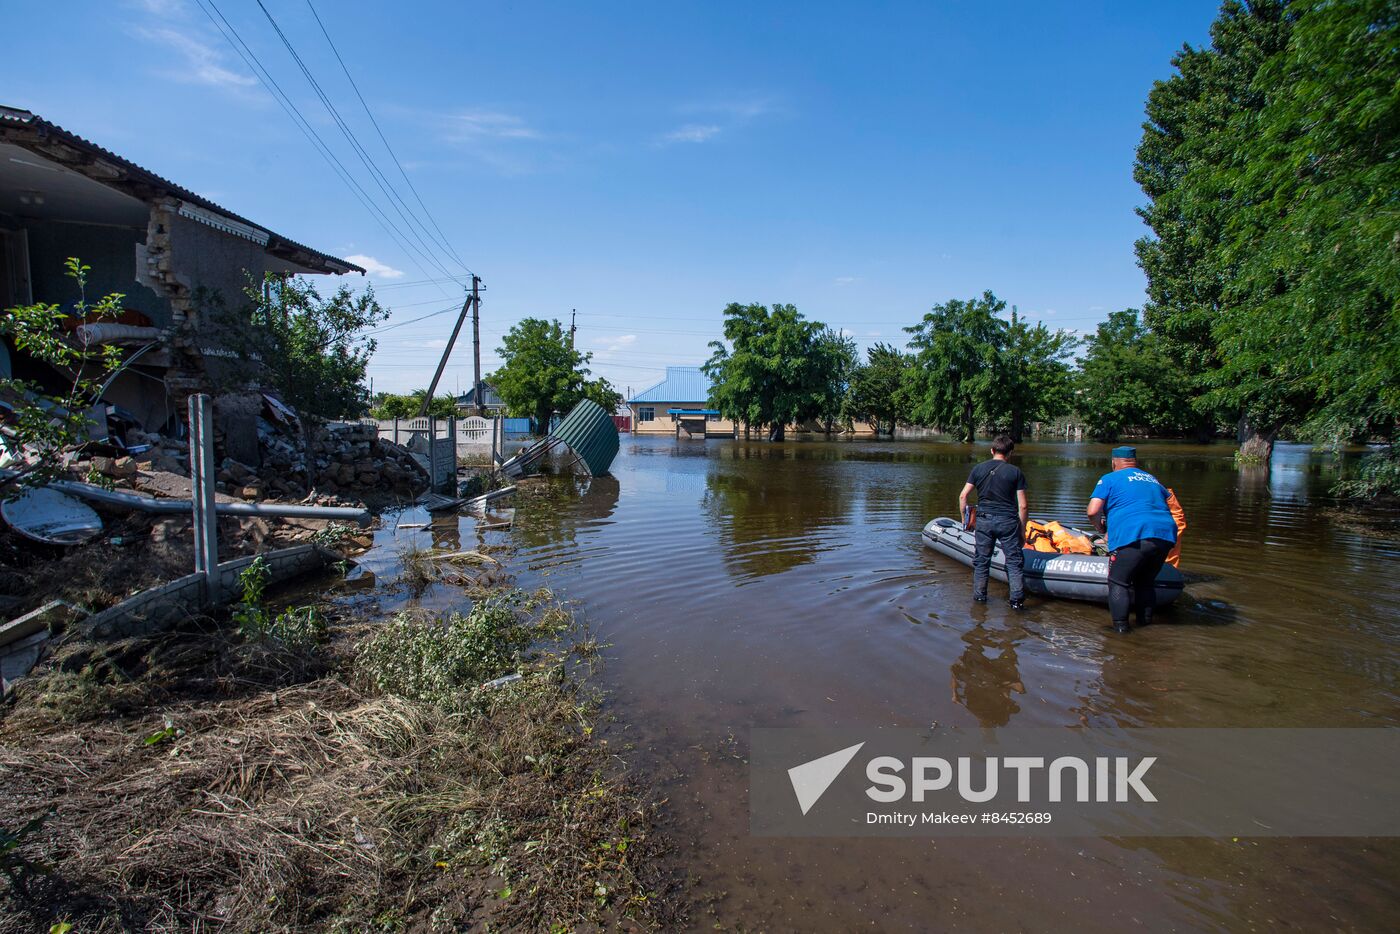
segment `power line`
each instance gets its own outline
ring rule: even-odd
[[[438,242],[450,256],[470,274],[475,275],[472,271],[452,248],[445,234],[407,174],[360,91],[355,81],[317,12],[311,0],[307,0],[307,4],[364,110],[385,148],[426,216],[439,236]]]
[[[366,335],[371,335],[380,334],[386,331],[392,330],[422,321],[458,310],[458,306],[455,305],[406,321],[380,327],[362,332]]]
[[[433,255],[432,249],[413,227],[414,223],[426,231],[421,222],[410,210],[405,214],[407,205],[395,191],[333,104],[262,0],[256,0],[257,4],[292,58],[361,162],[369,173],[372,180],[380,189],[407,226],[409,235],[416,240],[423,251],[423,255],[439,268],[445,276],[452,277],[452,273]]]
[[[202,11],[233,50],[273,93],[274,98],[316,150],[350,189],[352,193],[371,214],[394,242],[409,255],[409,259],[425,277],[432,277],[417,261],[395,231],[392,222],[377,206],[321,138],[271,74],[218,7],[215,0],[196,0]]]

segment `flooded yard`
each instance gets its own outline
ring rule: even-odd
[[[571,601],[607,645],[603,673],[620,719],[616,739],[668,797],[680,864],[692,875],[704,906],[693,919],[696,928],[840,930],[968,926],[985,929],[1065,927],[1240,930],[1272,923],[1311,929],[1394,927],[1400,848],[1390,840],[1250,839],[762,839],[749,836],[746,757],[749,728],[800,726],[1395,727],[1400,716],[1396,687],[1400,590],[1397,545],[1332,522],[1319,499],[1334,478],[1332,462],[1301,447],[1282,446],[1268,473],[1238,472],[1225,445],[1143,444],[1143,464],[1177,492],[1189,517],[1182,558],[1188,592],[1158,625],[1118,638],[1103,607],[1037,598],[1014,614],[996,583],[986,607],[970,602],[970,570],[922,547],[918,532],[927,519],[955,512],[958,491],[977,455],[966,447],[935,443],[679,441],[625,437],[611,477],[580,484],[581,496],[521,501],[513,537],[521,586],[546,585]],[[1025,445],[1014,456],[1028,477],[1032,517],[1078,521],[1095,479],[1108,469],[1105,447],[1091,445]]]

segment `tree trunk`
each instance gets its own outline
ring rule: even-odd
[[[975,431],[976,427],[975,422],[973,405],[970,398],[964,400],[963,415],[963,436],[961,440],[966,443],[971,443],[975,442]]]
[[[1017,412],[1013,412],[1011,421],[1010,434],[1012,441],[1018,444],[1022,442],[1024,433],[1024,417],[1022,413]]]
[[[785,424],[781,422],[776,422],[771,426],[769,440],[772,441],[781,442],[785,440]]]
[[[313,451],[313,428],[310,417],[306,415],[301,415],[300,419],[302,430],[303,442],[302,463],[306,475],[307,493],[314,492],[316,488],[315,459]]]
[[[1236,458],[1242,466],[1257,465],[1268,465],[1271,460],[1274,442],[1281,426],[1275,425],[1260,426],[1255,424],[1246,416],[1242,416],[1238,424],[1238,438],[1240,445]]]

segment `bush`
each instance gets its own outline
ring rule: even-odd
[[[532,640],[532,630],[523,623],[516,609],[518,598],[513,594],[481,601],[466,615],[454,613],[443,619],[400,614],[364,642],[355,660],[356,673],[375,691],[430,703],[446,710],[462,710],[470,706],[474,689],[483,683],[517,669],[522,654]]]
[[[1393,446],[1362,457],[1356,477],[1338,482],[1333,489],[1333,494],[1341,498],[1360,499],[1375,499],[1379,497],[1400,497],[1400,457]]]
[[[328,628],[324,619],[314,606],[289,607],[274,617],[264,606],[262,602],[269,571],[265,560],[260,555],[239,574],[240,603],[232,610],[232,617],[244,638],[253,641],[274,641],[294,652],[308,651],[326,641]]]

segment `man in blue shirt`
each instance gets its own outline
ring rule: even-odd
[[[1135,447],[1115,447],[1112,452],[1112,471],[1099,479],[1087,508],[1088,517],[1102,533],[1106,530],[1111,565],[1108,579],[1110,612],[1116,632],[1128,633],[1130,605],[1135,606],[1138,626],[1150,624],[1155,606],[1155,580],[1176,540],[1176,525],[1168,504],[1169,492],[1154,476],[1138,467]]]

